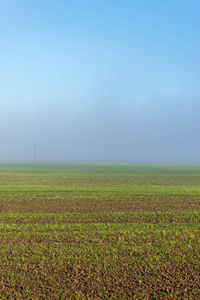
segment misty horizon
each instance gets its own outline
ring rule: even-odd
[[[47,161],[56,162],[62,161],[69,162],[108,162],[157,163],[200,163],[200,144],[196,143],[182,142],[177,143],[169,142],[157,142],[159,141],[149,142],[115,143],[84,143],[72,143],[64,141],[36,141],[26,141],[0,142],[0,162],[7,161],[16,161],[43,162]]]

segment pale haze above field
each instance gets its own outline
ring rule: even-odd
[[[34,141],[36,140],[35,156],[38,161],[48,160],[57,161],[105,161],[184,162],[200,162],[200,0],[170,0],[166,1],[154,0],[77,0],[72,1],[62,0],[0,0],[0,144],[0,160],[33,160],[34,152]]]

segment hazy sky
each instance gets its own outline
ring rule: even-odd
[[[200,127],[200,0],[139,0],[56,0],[0,0],[0,127],[0,140],[1,144],[0,159],[29,159],[31,155],[24,145],[15,145],[20,141],[27,142],[37,140],[38,159],[67,160],[161,160],[165,155],[165,142],[169,141],[169,154],[172,160],[200,160],[200,149],[199,145]],[[9,146],[5,143],[17,141]]]

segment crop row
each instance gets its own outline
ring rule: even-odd
[[[23,218],[27,220],[24,224],[15,224],[16,216],[9,215],[10,223],[2,222],[0,230],[1,240],[1,252],[0,256],[1,264],[0,279],[1,300],[9,296],[18,299],[39,299],[43,297],[57,299],[104,299],[108,298],[117,299],[149,299],[163,299],[164,295],[167,300],[175,297],[179,299],[194,299],[199,295],[200,241],[199,233],[200,229],[199,223],[156,223],[98,223],[80,224],[76,215],[77,223],[69,224],[68,222],[64,223],[64,215],[61,223],[56,223],[55,218],[59,219],[58,215],[46,217],[54,218],[54,222],[33,224],[31,221],[34,216],[38,220],[45,219],[44,215],[31,216],[29,224],[27,216],[18,216],[18,219]],[[193,217],[197,221],[198,214],[193,213]],[[113,214],[113,219],[117,220],[117,214]],[[92,220],[96,216],[90,216]],[[6,220],[5,216],[2,221]]]

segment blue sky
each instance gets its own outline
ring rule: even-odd
[[[139,148],[135,153],[135,158],[141,160],[156,156],[150,145],[154,143],[198,143],[200,120],[199,116],[200,102],[200,4],[198,0],[141,1],[129,0],[79,0],[75,1],[19,0],[0,0],[0,109],[1,141],[48,141],[67,141],[70,146],[68,158],[75,160],[135,160],[132,152],[127,150],[130,143],[147,142],[148,155],[139,157],[143,150]],[[41,159],[45,159],[45,149],[47,159],[65,159],[64,149],[54,149],[49,157],[44,145]],[[196,146],[183,153],[183,160],[198,159],[198,151]],[[179,148],[174,147],[174,151],[171,155],[172,160],[177,160],[181,154]],[[117,143],[123,143],[127,148],[116,151],[112,150]],[[110,146],[106,149],[98,150],[97,144]],[[21,160],[25,154],[21,151]],[[6,153],[2,153],[2,158],[6,157]]]

